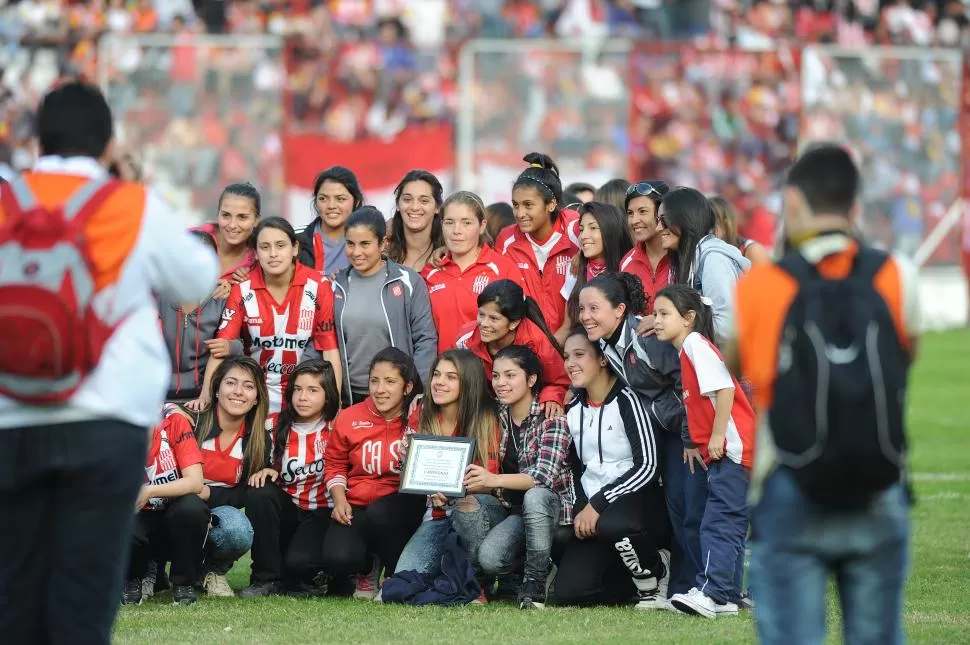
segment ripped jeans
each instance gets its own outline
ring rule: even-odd
[[[504,575],[514,573],[524,566],[524,576],[544,584],[550,571],[552,546],[560,512],[560,501],[558,495],[548,489],[537,487],[525,492],[521,514],[512,513],[494,496],[482,494],[472,495],[459,501],[452,516],[452,522],[468,553],[477,577]]]

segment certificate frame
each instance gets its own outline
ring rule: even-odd
[[[441,493],[448,497],[463,497],[465,493],[464,477],[466,469],[473,461],[476,440],[465,437],[446,437],[434,435],[414,435],[409,437],[407,455],[400,479],[399,491],[403,493],[429,495]],[[459,478],[454,482],[455,473]],[[436,474],[430,474],[433,469]]]

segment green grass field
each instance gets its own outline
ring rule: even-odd
[[[296,600],[290,598],[205,600],[188,607],[172,607],[170,592],[138,607],[122,607],[114,636],[117,643],[203,643],[368,644],[423,645],[429,642],[518,644],[571,643],[586,645],[644,642],[669,643],[754,643],[754,622],[750,613],[734,618],[710,621],[664,612],[641,613],[630,609],[550,609],[544,612],[522,612],[510,605],[495,603],[482,607],[452,608],[404,608],[339,599]],[[970,497],[970,435],[965,407],[970,399],[970,330],[926,335],[912,379],[909,426],[918,499],[912,515],[912,565],[905,606],[905,629],[911,642],[937,644],[970,643],[970,523],[967,510]],[[248,583],[248,561],[238,563],[229,578],[237,590]],[[837,631],[839,618],[834,599],[830,599],[830,631]],[[841,642],[835,634],[829,642]]]

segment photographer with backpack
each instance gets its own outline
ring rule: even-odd
[[[213,252],[180,227],[169,206],[139,183],[112,179],[107,169],[114,159],[112,114],[97,87],[70,81],[49,92],[40,103],[35,121],[41,155],[33,170],[11,180],[0,192],[0,523],[0,633],[4,642],[108,644],[122,589],[140,488],[145,479],[148,429],[156,424],[170,378],[169,359],[159,327],[154,293],[184,304],[200,302],[214,288],[218,266]]]
[[[752,381],[759,424],[751,487],[753,551],[750,568],[760,642],[767,645],[823,643],[826,638],[826,589],[830,573],[835,577],[843,613],[844,642],[848,645],[894,645],[904,642],[901,627],[903,588],[908,566],[909,515],[904,418],[908,371],[916,354],[920,312],[916,269],[907,261],[869,247],[853,236],[854,221],[860,213],[861,174],[848,153],[836,145],[820,145],[805,152],[790,169],[784,189],[784,226],[790,252],[776,264],[758,265],[738,282],[736,337],[724,348],[729,362]]]

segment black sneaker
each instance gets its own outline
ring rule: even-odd
[[[520,609],[544,609],[546,602],[545,582],[530,578],[525,578],[521,586],[519,596],[519,603]]]
[[[189,605],[194,603],[198,600],[193,586],[189,585],[175,585],[173,593],[173,604],[178,605]]]
[[[300,582],[291,588],[286,589],[285,594],[286,596],[298,598],[313,598],[325,596],[327,591],[325,586],[322,588],[311,583],[304,582]]]
[[[239,591],[238,596],[242,598],[251,598],[264,597],[272,595],[280,595],[284,592],[282,584],[278,581],[272,581],[268,582],[257,582]]]
[[[142,587],[142,581],[139,579],[133,579],[125,582],[123,591],[122,604],[127,605],[141,605],[143,600]]]

